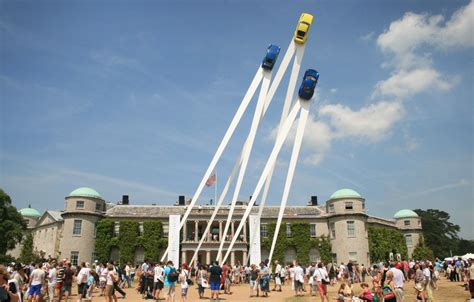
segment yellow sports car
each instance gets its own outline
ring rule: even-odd
[[[309,14],[305,13],[303,13],[300,18],[296,29],[294,35],[294,41],[298,43],[303,44],[306,42],[308,33],[311,26],[313,20],[313,16]]]

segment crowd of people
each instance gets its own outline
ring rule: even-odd
[[[442,262],[438,260],[404,261],[381,262],[368,267],[350,261],[337,265],[332,263],[326,264],[322,262],[305,265],[297,261],[283,266],[276,260],[271,267],[268,262],[244,266],[239,263],[233,266],[228,263],[219,264],[216,260],[210,264],[197,263],[191,267],[184,263],[177,268],[172,261],[152,263],[146,259],[141,265],[134,266],[130,264],[118,265],[113,262],[73,265],[66,259],[59,261],[51,260],[27,265],[13,263],[7,267],[0,265],[0,302],[19,302],[67,301],[71,299],[73,283],[77,285],[77,301],[92,301],[92,293],[104,298],[106,302],[116,302],[119,297],[125,298],[126,294],[123,288],[134,286],[143,299],[176,301],[179,296],[181,301],[187,301],[188,290],[191,286],[196,288],[200,299],[204,299],[206,290],[210,291],[211,301],[219,300],[221,294],[232,295],[232,286],[243,284],[249,286],[249,297],[268,297],[271,291],[282,291],[283,287],[290,287],[295,296],[319,296],[321,301],[354,302],[358,301],[389,302],[405,302],[405,287],[412,286],[416,291],[416,301],[430,302],[434,301],[433,292],[437,287],[437,281],[443,276],[452,282],[463,282],[474,299],[474,259],[467,261],[460,259]],[[336,287],[337,297],[328,297],[328,286]],[[176,286],[180,292],[176,294]]]

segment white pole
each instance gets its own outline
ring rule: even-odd
[[[248,142],[245,146],[243,153],[243,158],[239,173],[231,202],[231,206],[229,210],[228,217],[225,226],[223,234],[223,238],[226,238],[229,227],[231,224],[232,217],[235,207],[240,191],[246,171],[250,155],[258,128],[262,115],[264,107],[266,97],[270,85],[271,75],[271,71],[264,71],[264,77],[256,107],[253,118],[250,130],[248,136]],[[216,258],[220,260],[221,253],[225,242],[225,240],[221,240],[219,248]]]
[[[299,110],[301,107],[301,102],[297,102],[293,107],[288,116],[283,126],[282,131],[278,135],[274,146],[267,162],[258,182],[249,204],[242,218],[235,234],[230,244],[226,254],[222,260],[225,261],[234,245],[236,240],[246,223],[246,221],[259,194],[263,186],[271,168],[274,164],[288,134]]]
[[[276,227],[274,234],[269,256],[269,262],[271,266],[272,257],[279,232],[280,227],[287,202],[297,162],[299,153],[301,146],[305,128],[309,113],[309,109],[310,101],[302,101],[302,107],[293,148],[284,189],[277,222]]]
[[[179,232],[186,221],[191,211],[198,199],[205,185],[207,180],[214,169],[223,152],[235,130],[258,87],[263,77],[263,73],[260,66],[259,67],[251,84],[248,89],[239,107],[216,152],[193,197],[184,214],[179,226]],[[162,256],[161,261],[164,261],[165,257],[166,257],[168,252],[168,247]]]

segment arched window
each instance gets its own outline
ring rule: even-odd
[[[293,263],[294,260],[296,260],[296,250],[292,247],[290,247],[286,249],[284,257],[285,263]]]

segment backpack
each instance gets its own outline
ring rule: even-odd
[[[396,296],[392,289],[391,289],[389,285],[385,285],[382,290],[382,295],[385,301],[386,300],[396,298]]]
[[[176,282],[178,279],[178,274],[175,268],[173,267],[172,267],[168,275],[168,281],[172,283]]]

